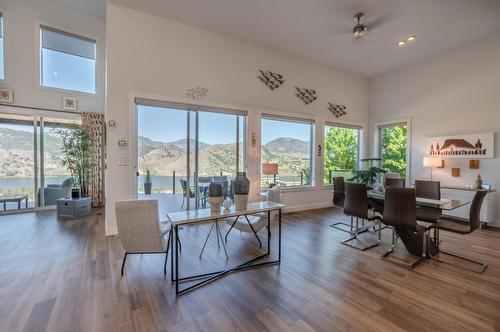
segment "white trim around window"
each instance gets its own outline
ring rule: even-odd
[[[405,118],[401,119],[398,119],[380,122],[376,123],[374,129],[374,133],[373,137],[375,156],[381,156],[380,128],[395,126],[402,124],[405,124],[407,127],[407,136],[406,159],[406,186],[408,186],[412,183],[411,178],[411,148],[412,144],[411,137],[412,137],[411,133],[412,129],[411,124],[411,118]]]
[[[260,117],[259,124],[260,122],[259,129],[260,133],[258,143],[258,188],[262,191],[268,189],[262,186],[262,171],[261,166],[263,161],[262,158],[262,120],[280,121],[292,123],[305,124],[310,125],[310,157],[309,161],[310,179],[310,183],[305,185],[296,185],[284,187],[281,189],[285,192],[308,190],[314,189],[316,186],[316,159],[314,156],[316,152],[315,146],[316,142],[316,135],[317,131],[316,120],[311,118],[288,116],[290,115],[283,115],[279,113],[269,113],[263,112]]]
[[[34,26],[34,45],[35,53],[34,51],[35,63],[35,86],[40,89],[54,91],[76,95],[96,97],[102,97],[103,83],[99,78],[101,77],[104,70],[104,65],[101,60],[101,41],[98,37],[47,22],[36,20]],[[86,92],[46,86],[42,85],[42,81],[41,72],[42,68],[41,55],[41,30],[43,26],[71,35],[85,39],[95,41],[96,45],[95,74],[95,93]]]
[[[361,156],[363,152],[365,133],[365,126],[362,124],[345,123],[339,122],[335,122],[325,121],[323,127],[322,136],[322,140],[321,169],[323,175],[325,171],[325,138],[324,136],[326,127],[336,127],[343,128],[354,129],[358,130],[357,145],[357,153],[356,168],[360,169],[361,165],[361,161],[362,157]],[[332,187],[334,184],[324,183],[323,176],[321,178],[321,186],[326,187]]]

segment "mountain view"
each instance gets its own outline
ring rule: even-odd
[[[142,175],[149,169],[152,175],[161,176],[170,176],[174,170],[179,174],[186,170],[187,139],[167,143],[153,141],[143,136],[139,136],[139,170]],[[262,161],[276,162],[280,163],[280,175],[299,175],[301,169],[308,165],[310,145],[311,143],[291,138],[279,138],[268,142],[262,146]],[[200,142],[199,145],[199,159],[200,175],[216,175],[221,172],[224,174],[234,174],[236,161],[236,144],[214,144],[212,145]],[[190,145],[194,147],[194,139]]]
[[[34,164],[33,133],[28,131],[5,128],[0,128],[0,177],[32,177],[34,170],[33,168]],[[45,174],[48,176],[62,175],[67,174],[67,170],[62,164],[62,157],[61,153],[62,143],[62,139],[56,134],[50,131],[44,135],[45,157]]]

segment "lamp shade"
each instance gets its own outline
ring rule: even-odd
[[[265,175],[277,175],[278,173],[278,164],[276,163],[264,163],[262,166],[262,173]]]
[[[423,160],[423,167],[427,167],[434,168],[442,167],[443,163],[443,160],[439,158],[433,157],[424,157]]]

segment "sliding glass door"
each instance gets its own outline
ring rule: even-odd
[[[185,209],[193,209],[206,206],[209,183],[215,181],[222,182],[228,196],[230,193],[230,181],[238,171],[245,170],[245,115],[214,109],[202,109],[191,105],[171,107],[167,104],[151,104],[147,101],[137,102],[137,190],[139,199],[155,199],[159,201],[161,211],[173,211]]]
[[[72,130],[73,126],[80,125],[80,117],[77,113],[61,117],[46,117],[35,115],[25,115],[5,113],[0,115],[0,212],[50,206],[55,206],[57,198],[68,197],[72,183],[71,176],[63,161],[64,156],[60,131],[65,130]]]
[[[35,176],[36,172],[35,155],[36,128],[33,116],[26,116],[1,114],[0,117],[0,211],[16,209],[22,209],[35,206],[35,196],[36,189]]]

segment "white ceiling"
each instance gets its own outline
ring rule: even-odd
[[[277,50],[329,65],[369,77],[418,61],[500,29],[500,0],[208,0],[110,0],[111,2],[252,42]],[[354,23],[352,16],[359,11],[365,12],[369,33],[359,40],[353,40],[351,32]],[[417,40],[404,47],[398,47],[396,42],[415,33]],[[63,0],[67,2],[78,2],[78,0]]]

